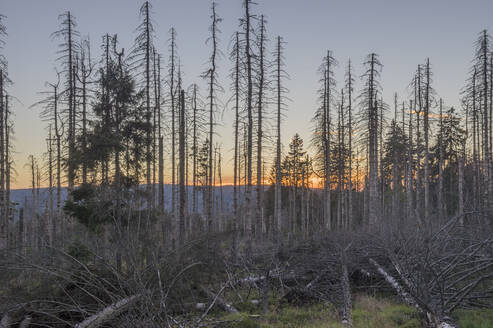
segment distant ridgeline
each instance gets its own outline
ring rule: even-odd
[[[33,189],[16,189],[11,191],[11,201],[17,210],[23,208],[30,211],[34,206],[38,212],[42,212],[48,207],[49,197],[49,189],[47,188]],[[233,186],[223,186],[221,187],[214,187],[215,192],[215,197],[218,203],[220,203],[221,195],[222,190],[222,199],[224,210],[232,210],[233,202]],[[171,207],[171,199],[172,185],[164,185],[165,199],[165,207],[168,211]],[[192,207],[192,203],[191,199],[192,195],[192,186],[187,187],[189,201],[187,203],[190,210]],[[198,210],[202,212],[202,192],[198,192],[198,198],[197,202]],[[67,198],[67,188],[62,188],[61,198],[62,206]],[[54,202],[56,202],[56,188],[53,193]],[[145,185],[141,185],[141,189],[145,190]],[[158,187],[156,184],[156,191]]]

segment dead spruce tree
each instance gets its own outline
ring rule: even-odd
[[[207,98],[209,115],[209,130],[208,135],[209,145],[209,157],[208,170],[209,168],[208,181],[207,206],[206,210],[208,223],[208,231],[211,232],[214,226],[213,217],[213,169],[213,143],[215,120],[215,115],[218,103],[217,92],[221,92],[221,88],[218,82],[218,69],[217,62],[220,55],[220,51],[218,48],[218,32],[219,34],[218,24],[223,20],[217,16],[216,9],[217,4],[213,1],[211,9],[212,13],[211,18],[212,21],[209,30],[212,34],[208,40],[213,48],[209,60],[210,67],[202,76],[207,81],[208,87],[208,94]]]
[[[243,4],[244,8],[244,17],[240,20],[240,24],[243,29],[244,45],[245,56],[244,60],[246,64],[246,69],[245,73],[246,81],[246,104],[247,120],[246,124],[247,130],[246,157],[246,161],[245,165],[246,169],[245,212],[247,234],[251,236],[254,222],[253,223],[253,218],[252,203],[251,199],[252,195],[252,173],[253,139],[253,66],[253,60],[254,54],[252,48],[252,37],[253,31],[252,22],[256,17],[251,14],[250,10],[253,3],[251,0],[244,0]]]
[[[333,56],[331,51],[327,51],[327,55],[324,58],[319,70],[321,87],[319,90],[319,96],[320,106],[317,110],[313,119],[315,126],[314,136],[312,142],[317,151],[316,158],[317,165],[319,169],[319,175],[323,177],[324,186],[323,197],[323,220],[325,228],[329,230],[333,229],[331,199],[331,144],[331,111],[336,104],[335,100],[336,94],[336,81],[334,77],[334,67],[338,64]]]
[[[177,90],[176,85],[177,77],[176,70],[178,58],[177,54],[176,37],[176,30],[172,27],[170,30],[169,50],[168,71],[168,77],[169,95],[171,118],[171,182],[172,186],[171,195],[171,212],[174,219],[176,216],[176,155],[176,129],[175,125],[176,121],[176,106]]]
[[[67,169],[67,179],[69,192],[74,188],[76,173],[75,161],[74,156],[76,148],[76,126],[75,100],[74,75],[75,59],[79,49],[77,39],[80,34],[76,29],[77,25],[73,16],[69,10],[67,12],[59,16],[60,24],[60,29],[52,34],[54,38],[61,39],[58,52],[59,56],[57,59],[61,64],[62,68],[61,73],[66,76],[65,84],[65,89],[60,94],[65,99],[68,104],[68,109],[60,112],[66,114],[65,124],[68,128],[66,138],[68,146]]]
[[[362,77],[364,81],[364,88],[359,96],[361,105],[360,116],[360,121],[363,125],[362,130],[365,131],[362,136],[364,141],[367,145],[368,161],[367,165],[368,169],[368,174],[369,212],[367,222],[372,226],[377,225],[380,218],[381,209],[379,209],[378,184],[378,134],[380,122],[378,108],[377,94],[380,90],[379,78],[382,65],[379,60],[377,54],[372,53],[367,56],[365,63],[365,71]]]
[[[145,134],[146,142],[145,151],[146,173],[145,172],[146,180],[147,206],[150,209],[153,203],[152,194],[153,185],[151,180],[152,172],[152,132],[153,128],[151,120],[153,111],[151,107],[151,95],[152,71],[151,64],[154,45],[154,30],[153,23],[150,16],[151,4],[147,1],[140,7],[140,16],[142,21],[136,30],[138,34],[135,40],[135,44],[132,50],[131,59],[133,62],[134,68],[140,76],[141,86],[145,95],[143,104],[142,105],[145,111],[146,135]]]
[[[260,15],[256,44],[258,49],[258,56],[256,56],[256,78],[255,83],[257,100],[256,102],[257,120],[256,124],[257,140],[256,179],[256,195],[255,218],[256,222],[254,222],[255,232],[256,235],[261,235],[264,231],[266,224],[264,220],[264,202],[263,179],[263,166],[262,149],[264,137],[264,119],[267,101],[266,100],[266,96],[268,85],[266,70],[270,66],[267,61],[266,56],[266,44],[268,41],[266,35],[266,22],[264,16]]]
[[[281,143],[281,123],[286,104],[286,98],[285,94],[289,91],[283,86],[283,81],[290,78],[285,70],[285,66],[283,52],[285,44],[282,37],[278,36],[276,47],[274,54],[275,60],[275,68],[273,73],[272,80],[275,81],[276,103],[277,107],[276,116],[276,141],[275,174],[275,186],[274,215],[272,225],[272,229],[277,238],[279,238],[282,231],[282,196],[281,191],[282,185],[281,158],[282,154]]]
[[[0,14],[0,50],[2,50],[0,54],[0,214],[2,218],[0,220],[0,249],[7,249],[8,245],[9,225],[8,215],[6,215],[10,205],[7,203],[5,198],[7,194],[6,186],[7,170],[9,166],[8,159],[6,159],[6,154],[8,153],[8,149],[5,144],[5,131],[9,129],[6,127],[8,123],[5,119],[5,115],[8,111],[8,98],[6,88],[10,81],[8,76],[7,61],[3,53],[3,48],[5,43],[5,38],[7,34],[5,25],[4,24],[5,16]]]

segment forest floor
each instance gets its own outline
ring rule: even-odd
[[[300,306],[271,303],[267,312],[263,314],[261,304],[254,304],[250,300],[238,306],[241,314],[231,315],[222,315],[218,312],[214,315],[216,323],[215,327],[256,328],[302,328],[344,328],[340,323],[340,316],[337,309],[331,304],[318,303]],[[352,320],[353,328],[420,328],[425,326],[417,310],[409,306],[399,304],[397,300],[387,297],[372,296],[360,294],[355,296],[353,300]],[[481,310],[460,310],[453,314],[461,328],[493,328],[493,309],[483,309]]]

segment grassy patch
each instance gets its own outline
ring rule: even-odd
[[[338,309],[329,303],[321,303],[304,306],[297,306],[275,303],[275,299],[271,299],[269,310],[265,315],[261,311],[261,304],[255,305],[245,301],[241,309],[242,313],[238,315],[226,315],[221,318],[229,322],[223,327],[246,328],[337,328],[342,328]],[[353,322],[353,328],[420,328],[425,327],[417,310],[409,306],[403,305],[390,298],[384,298],[365,295],[355,295],[353,302],[352,316]],[[454,316],[461,328],[493,328],[493,309],[478,309],[476,310],[458,310]]]
[[[224,319],[229,321],[228,327],[243,328],[265,328],[269,327],[276,328],[342,328],[338,311],[331,303],[320,303],[306,306],[291,306],[285,305],[277,306],[271,306],[268,313],[262,314],[260,310],[260,305],[255,309],[248,307],[247,312],[232,316],[225,316]],[[353,328],[418,328],[422,327],[417,312],[413,308],[392,302],[392,301],[369,296],[357,296],[354,301],[353,308]],[[245,311],[245,307],[241,310]]]
[[[477,310],[461,310],[457,311],[456,316],[458,318],[458,322],[461,328],[489,328],[493,327],[493,309],[479,309]]]

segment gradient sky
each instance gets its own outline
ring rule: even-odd
[[[459,102],[459,94],[469,70],[473,53],[473,43],[482,29],[492,30],[493,0],[331,0],[257,0],[258,4],[252,11],[264,14],[268,20],[267,31],[272,41],[279,34],[288,42],[285,52],[287,70],[291,77],[286,83],[291,100],[283,129],[285,146],[294,132],[299,132],[307,145],[312,127],[310,120],[316,107],[317,69],[327,49],[331,49],[340,63],[335,75],[340,83],[347,60],[351,58],[357,76],[361,74],[363,61],[368,52],[378,53],[383,64],[382,81],[385,100],[392,105],[394,91],[402,98],[408,96],[407,86],[417,65],[429,57],[434,71],[434,86],[439,96],[444,98],[445,104],[456,106]],[[143,1],[114,0],[0,0],[0,13],[6,16],[8,35],[3,52],[9,61],[9,74],[14,83],[8,92],[18,99],[13,105],[15,116],[15,156],[17,175],[14,188],[27,188],[30,184],[29,172],[24,166],[30,153],[40,157],[45,150],[46,126],[39,118],[39,110],[28,108],[40,98],[38,92],[44,90],[46,81],[54,82],[55,77],[57,42],[49,36],[59,27],[58,15],[69,9],[75,16],[81,36],[90,35],[94,56],[99,56],[99,46],[103,33],[118,34],[122,46],[128,49],[132,44],[139,19],[138,11]],[[199,76],[205,68],[210,49],[204,43],[208,34],[211,1],[206,0],[152,0],[153,16],[157,38],[155,45],[161,53],[167,54],[168,31],[173,26],[177,29],[179,53],[183,67],[185,85],[195,82],[205,85]],[[223,19],[221,25],[220,46],[224,54],[228,54],[229,40],[238,27],[238,19],[242,14],[241,0],[218,0],[218,13]],[[233,113],[226,108],[218,129],[219,138],[225,153],[223,176],[231,175]],[[219,63],[221,84],[227,89],[230,82],[226,76],[232,64],[223,57]],[[356,90],[360,90],[361,82],[357,79]],[[226,93],[222,98],[226,100],[230,95]]]

